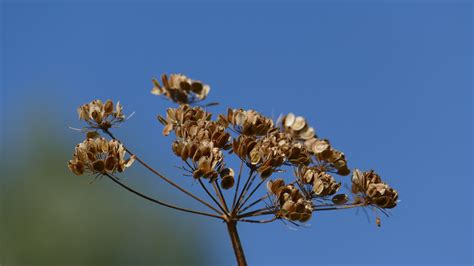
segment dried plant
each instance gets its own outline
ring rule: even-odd
[[[388,185],[372,170],[365,172],[355,169],[351,172],[344,154],[333,147],[328,140],[317,137],[315,129],[308,124],[305,118],[290,113],[275,121],[254,110],[233,109],[229,108],[227,114],[219,114],[215,120],[206,108],[211,105],[200,105],[207,97],[210,90],[209,86],[180,74],[171,74],[169,78],[163,74],[162,85],[154,78],[152,94],[160,95],[177,104],[177,108],[169,108],[164,116],[158,115],[158,121],[164,126],[162,134],[168,136],[174,133],[174,140],[171,145],[172,152],[183,161],[180,174],[189,177],[189,182],[197,182],[209,197],[210,202],[197,196],[174,182],[134,154],[110,132],[113,126],[126,120],[119,102],[115,106],[110,99],[104,103],[100,100],[95,100],[78,108],[79,118],[87,123],[85,140],[76,146],[72,159],[68,163],[69,168],[76,176],[85,174],[108,178],[125,189],[145,199],[169,208],[222,220],[226,223],[238,264],[247,265],[243,249],[237,230],[237,222],[243,222],[263,224],[278,221],[298,226],[312,218],[314,212],[358,208],[369,208],[376,213],[376,224],[380,226],[379,212],[388,216],[387,210],[396,207],[399,193]],[[139,192],[125,184],[117,175],[131,166],[134,160],[170,185],[206,207],[207,211],[185,208],[161,201]],[[351,187],[347,193],[339,193],[342,181],[336,181],[336,176],[346,176],[352,174]],[[232,162],[230,155],[240,159],[240,165],[228,165]]]

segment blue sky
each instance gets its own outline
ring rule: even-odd
[[[163,113],[168,103],[150,94],[151,79],[164,73],[181,72],[212,85],[210,99],[222,103],[212,111],[223,112],[227,106],[252,108],[274,117],[290,111],[306,117],[321,137],[329,138],[335,147],[345,152],[350,166],[365,169],[375,168],[388,183],[399,190],[401,202],[379,229],[362,214],[352,211],[333,213],[316,213],[309,228],[292,230],[280,223],[265,225],[241,224],[241,236],[249,261],[255,265],[298,264],[435,264],[472,264],[473,236],[472,100],[473,42],[472,3],[467,1],[383,1],[357,1],[278,3],[194,3],[29,2],[17,3],[8,1],[2,4],[2,69],[2,129],[5,144],[27,137],[28,132],[21,131],[28,114],[25,103],[41,103],[41,109],[60,125],[71,147],[80,140],[77,134],[66,129],[68,125],[79,126],[74,108],[95,98],[121,100],[129,112],[136,111],[135,117],[116,132],[135,150],[151,161],[166,164],[163,171],[173,173],[176,160],[171,158],[170,139],[161,136],[161,127],[156,121],[156,114]],[[223,224],[201,221],[202,230],[209,230],[210,242],[216,253],[215,263],[233,263],[234,257]],[[182,224],[193,217],[169,212]]]

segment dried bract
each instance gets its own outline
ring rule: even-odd
[[[154,86],[151,93],[157,95],[162,95],[174,102],[180,104],[191,104],[200,101],[204,100],[210,92],[210,86],[202,83],[201,81],[193,80],[181,74],[172,74],[168,77],[165,73],[162,77],[162,86],[156,79],[152,79]]]
[[[112,125],[123,122],[125,120],[125,116],[122,111],[123,108],[119,101],[115,104],[110,100],[108,100],[104,103],[100,100],[97,99],[87,104],[80,106],[77,110],[80,119],[87,122],[91,128],[101,129],[105,130],[109,129]]]
[[[125,149],[122,144],[115,140],[108,141],[103,138],[89,138],[76,146],[73,156],[73,159],[68,162],[69,169],[76,175],[89,174],[113,174],[116,172],[122,172],[134,162],[135,158],[134,155],[125,160]]]

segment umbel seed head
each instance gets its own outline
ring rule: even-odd
[[[189,104],[198,102],[204,100],[210,92],[210,86],[206,85],[199,81],[190,79],[184,75],[180,74],[172,74],[168,77],[165,73],[162,77],[162,85],[156,79],[152,79],[154,86],[152,89],[151,93],[155,95],[162,95],[168,99],[176,103],[181,104]]]
[[[113,126],[112,125],[123,122],[125,120],[125,116],[123,113],[123,108],[119,101],[115,105],[111,100],[107,100],[104,104],[101,100],[97,99],[90,102],[79,107],[77,110],[79,117],[79,119],[84,121],[89,124],[90,128],[101,129],[106,130]]]
[[[125,149],[122,144],[115,140],[108,141],[104,138],[89,138],[76,146],[73,156],[73,159],[68,162],[69,169],[76,175],[91,174],[113,174],[116,172],[122,172],[127,168],[131,166],[135,159],[134,155],[125,160]]]
[[[367,204],[373,204],[379,207],[384,208],[393,208],[397,205],[398,197],[398,192],[387,184],[383,182],[380,176],[372,170],[368,172],[362,172],[358,169],[354,169],[352,177],[352,192],[357,195],[361,195],[364,199]]]

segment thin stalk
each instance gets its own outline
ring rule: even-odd
[[[241,162],[239,172],[237,180],[237,182],[233,199],[232,206],[232,210],[234,210],[236,202],[238,192],[241,178],[242,170],[243,170],[243,166],[244,162],[242,160]]]
[[[221,202],[223,207],[226,212],[226,213],[230,213],[229,212],[226,201],[221,189],[217,183],[217,182],[215,179],[213,183],[212,182],[213,187]]]
[[[217,215],[199,211],[194,210],[181,207],[177,206],[158,200],[157,200],[137,191],[128,186],[121,182],[119,180],[108,174],[106,174],[107,177],[114,182],[123,188],[136,195],[147,200],[160,205],[162,206],[169,207],[169,208],[181,211],[200,215],[207,216],[220,219],[223,219],[223,217]]]
[[[313,206],[314,208],[313,212],[320,211],[340,210],[345,209],[349,209],[364,206],[364,204],[354,204],[352,205],[347,205],[331,207],[323,208],[318,208],[318,206]]]
[[[226,211],[223,207],[210,192],[206,187],[204,183],[202,181],[200,177],[198,180],[201,186],[209,196],[216,204],[227,217],[228,215]]]
[[[254,169],[251,169],[248,177],[246,182],[243,187],[239,197],[233,209],[233,212],[234,214],[237,213],[238,210],[243,197],[248,185],[252,178],[253,177]]]
[[[244,212],[245,211],[262,201],[268,198],[269,196],[269,194],[266,195],[258,199],[246,206],[242,209],[241,208],[240,212]]]
[[[205,205],[216,212],[216,213],[221,214],[221,212],[219,211],[210,204],[207,202],[196,196],[192,193],[183,188],[166,177],[150,166],[133,153],[127,148],[124,145],[126,152],[133,156],[135,156],[135,160],[137,161],[150,171],[159,177],[166,182],[194,199]],[[114,137],[112,133],[108,130],[102,130],[113,139],[119,141],[121,144],[122,142]]]
[[[249,217],[262,215],[273,214],[275,213],[272,209],[271,207],[265,207],[267,208],[263,208],[249,212],[236,216],[239,218]]]
[[[234,221],[228,221],[227,224],[226,222],[228,231],[232,244],[237,262],[239,266],[246,266],[247,264],[245,256],[241,242],[237,230],[237,223]]]
[[[245,219],[241,219],[238,221],[252,223],[256,223],[260,224],[269,223],[274,221],[278,219],[278,217],[274,217],[274,218],[266,220],[257,220]]]
[[[238,211],[243,205],[243,201],[249,190],[252,186],[254,182],[258,175],[259,174],[255,174],[254,176],[250,178],[250,182],[249,182],[247,187],[244,190],[241,198],[238,203],[236,207],[238,213]]]
[[[257,185],[245,199],[240,205],[239,210],[238,208],[238,212],[242,207],[244,207],[247,202],[253,195],[258,189],[265,181],[265,179],[262,179]]]

